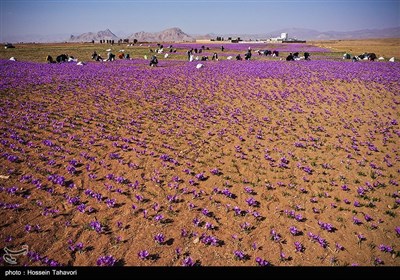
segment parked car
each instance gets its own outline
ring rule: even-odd
[[[10,43],[6,43],[4,47],[6,49],[11,48],[15,48],[15,46]]]

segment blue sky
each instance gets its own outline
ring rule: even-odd
[[[375,29],[400,26],[400,0],[348,1],[342,0],[331,1],[317,0],[304,1],[254,0],[224,0],[216,1],[206,0],[198,1],[194,0],[154,1],[118,0],[114,1],[96,0],[77,1],[73,0],[31,0],[27,1],[15,0],[0,0],[0,41],[4,41],[11,35],[18,35],[36,34],[41,35],[64,34],[72,34],[76,35],[90,31],[95,32],[109,28],[113,33],[126,35],[140,31],[156,32],[171,27],[179,27],[188,34],[202,34],[213,33],[217,34],[238,33],[246,33],[250,34],[265,33],[284,28],[296,27],[314,29],[321,31],[349,31],[368,28]]]

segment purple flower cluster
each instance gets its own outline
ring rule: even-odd
[[[335,231],[335,227],[328,223],[323,223],[325,222],[318,221],[318,225],[323,229],[329,232],[333,232]]]
[[[257,258],[255,260],[258,266],[271,266],[271,263],[266,260],[259,257],[255,257]]]
[[[98,233],[102,233],[103,231],[103,227],[99,221],[93,221],[89,223],[89,226]]]
[[[316,242],[318,242],[319,243],[321,247],[326,248],[327,248],[328,244],[328,242],[323,238],[318,235],[314,234],[311,232],[309,232],[308,235],[310,237],[311,241]]]
[[[109,255],[105,256],[100,256],[97,260],[96,264],[98,265],[96,266],[114,266],[116,262],[116,260],[112,255]]]
[[[392,247],[387,245],[381,244],[379,246],[379,250],[383,252],[393,253],[394,251]]]

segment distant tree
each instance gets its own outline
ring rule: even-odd
[[[133,42],[135,44],[139,41],[136,39],[134,39]]]

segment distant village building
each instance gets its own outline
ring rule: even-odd
[[[306,41],[304,40],[299,40],[295,38],[289,38],[287,33],[283,32],[285,33],[281,33],[280,37],[272,37],[268,39],[267,38],[267,42],[284,43],[306,43]]]

